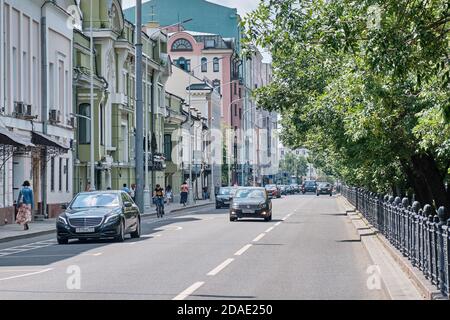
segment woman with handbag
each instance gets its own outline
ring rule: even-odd
[[[24,230],[29,230],[28,222],[31,222],[31,211],[34,205],[33,192],[30,186],[29,181],[25,181],[22,188],[19,193],[19,196],[17,201],[18,207],[18,211],[16,219],[17,223],[24,226]]]

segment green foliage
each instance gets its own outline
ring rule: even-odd
[[[284,158],[280,161],[280,165],[279,166],[281,171],[289,174],[289,177],[293,176],[298,177],[306,176],[307,174],[308,167],[308,163],[305,157],[301,155],[297,155],[291,152],[287,152]]]
[[[314,152],[312,162],[327,174],[337,176],[352,184],[363,186],[375,191],[389,191],[395,186],[405,187],[410,167],[420,175],[420,168],[412,164],[412,157],[423,154],[430,155],[435,161],[443,180],[448,173],[450,161],[450,47],[450,2],[441,0],[411,1],[381,0],[377,2],[370,0],[353,1],[343,0],[326,1],[266,0],[242,22],[246,32],[244,47],[249,48],[256,45],[268,48],[273,57],[274,81],[268,86],[256,90],[255,96],[260,106],[281,112],[283,131],[281,137],[285,145],[293,147],[305,146]]]

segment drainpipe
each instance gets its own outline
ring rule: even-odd
[[[41,94],[41,120],[43,125],[42,130],[43,134],[47,134],[48,118],[48,72],[47,49],[47,21],[45,13],[45,6],[50,3],[54,3],[51,1],[46,1],[41,8],[41,87],[42,85]],[[48,217],[47,208],[47,148],[45,147],[42,151],[41,161],[43,161],[41,168],[41,202],[42,204],[41,213],[44,217]]]

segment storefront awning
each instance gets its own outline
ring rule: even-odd
[[[20,135],[8,130],[4,127],[0,127],[0,145],[7,145],[17,147],[34,147],[34,145],[30,140],[29,138]]]
[[[36,132],[32,132],[32,142],[36,145],[44,146],[49,147],[60,149],[66,152],[70,149],[66,146],[56,141],[47,135],[40,133]]]

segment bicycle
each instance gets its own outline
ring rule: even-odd
[[[162,218],[164,215],[164,199],[161,197],[155,197],[154,199],[156,206],[156,210],[157,216],[158,218]]]

